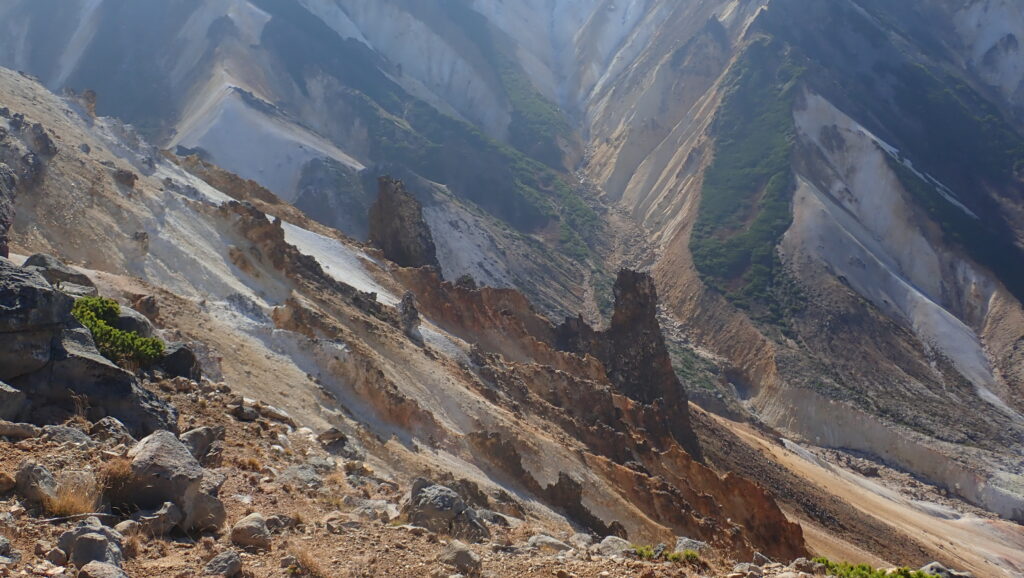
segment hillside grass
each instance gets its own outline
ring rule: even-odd
[[[763,38],[751,44],[729,74],[726,96],[713,126],[716,142],[715,157],[705,175],[699,212],[690,244],[696,268],[706,283],[726,295],[729,300],[743,309],[760,308],[766,320],[780,322],[785,315],[772,304],[779,302],[775,289],[782,287],[782,267],[775,248],[792,221],[791,202],[795,184],[791,163],[795,142],[795,129],[792,112],[797,83],[803,71],[787,54],[782,43],[769,38]]]

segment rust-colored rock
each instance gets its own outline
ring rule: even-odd
[[[661,428],[671,432],[677,442],[699,460],[701,455],[698,439],[691,428],[686,391],[676,375],[657,318],[657,291],[653,280],[648,274],[624,270],[619,273],[614,287],[615,307],[609,330],[601,332],[595,331],[581,318],[569,319],[557,328],[556,344],[559,349],[580,354],[590,354],[600,360],[607,369],[608,377],[620,392],[634,400],[656,407]]]

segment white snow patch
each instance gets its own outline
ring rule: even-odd
[[[369,257],[337,240],[326,237],[286,222],[282,222],[287,242],[297,247],[299,251],[316,259],[324,269],[325,272],[338,281],[344,283],[364,292],[376,293],[379,302],[391,306],[397,305],[400,299],[385,289],[373,279],[363,264],[361,260],[371,261]]]
[[[178,135],[170,146],[181,144],[189,148],[200,147],[209,152],[216,164],[243,177],[254,180],[289,202],[294,200],[297,185],[304,165],[314,158],[332,158],[356,170],[363,170],[363,165],[324,138],[287,121],[263,113],[247,105],[231,84],[211,92],[204,105],[196,107],[192,115],[181,123]]]

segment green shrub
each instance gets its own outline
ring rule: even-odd
[[[694,564],[698,564],[702,561],[698,552],[690,549],[688,549],[683,552],[683,557],[687,563]]]
[[[145,338],[136,333],[119,330],[113,326],[120,312],[120,306],[116,301],[100,297],[86,297],[76,300],[71,314],[90,331],[98,349],[103,356],[120,365],[128,367],[146,367],[151,365],[164,354],[164,345],[161,340],[154,338]]]
[[[634,545],[633,550],[635,555],[645,560],[651,560],[655,558],[655,548],[650,545]]]
[[[844,562],[837,563],[823,557],[814,558],[814,561],[823,564],[826,568],[829,576],[835,576],[839,578],[884,578],[888,577],[903,578],[938,578],[937,576],[923,572],[911,570],[907,568],[902,568],[898,569],[892,574],[887,573],[887,570],[875,569],[868,565],[864,564],[855,565]]]

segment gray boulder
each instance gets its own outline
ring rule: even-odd
[[[62,330],[54,349],[50,375],[44,380],[36,379],[28,381],[37,386],[24,390],[30,395],[39,395],[65,404],[69,387],[78,395],[87,397],[90,407],[89,419],[97,420],[108,415],[118,418],[134,434],[142,434],[161,429],[177,430],[177,413],[175,409],[158,398],[152,393],[140,387],[133,375],[121,369],[99,354],[88,330],[79,327]]]
[[[107,442],[113,444],[123,444],[126,446],[133,446],[137,440],[132,436],[123,423],[118,419],[111,417],[105,417],[93,424],[90,429],[89,435],[94,439],[101,442]]]
[[[608,556],[622,556],[633,551],[633,547],[631,543],[617,536],[607,536],[596,547],[597,551],[603,555]]]
[[[77,446],[90,448],[96,446],[96,443],[84,432],[76,428],[65,426],[43,426],[43,439],[59,444],[69,444]]]
[[[195,458],[201,462],[205,462],[211,450],[216,443],[225,441],[225,430],[224,426],[218,426],[216,427],[199,427],[184,433],[180,436],[180,440]]]
[[[150,338],[156,334],[156,330],[150,320],[140,313],[128,307],[121,305],[119,314],[113,325],[117,329],[123,331],[136,333],[143,337]]]
[[[186,345],[182,343],[171,343],[166,345],[164,355],[157,363],[157,367],[172,377],[183,377],[197,382],[201,380],[202,376],[202,372],[200,364],[194,352]]]
[[[23,412],[37,422],[50,423],[69,415],[76,409],[76,398],[86,400],[89,412],[86,417],[94,421],[110,415],[117,418],[133,431],[142,434],[158,429],[174,429],[178,416],[173,408],[139,386],[133,375],[122,370],[100,355],[90,333],[71,316],[73,298],[55,289],[32,267],[21,268],[0,257],[0,379],[25,394],[28,406]],[[46,261],[41,256],[37,262]]]
[[[409,498],[404,508],[404,513],[410,524],[425,528],[433,532],[450,535],[454,537],[471,541],[481,541],[490,537],[490,533],[473,509],[467,506],[462,498],[453,489],[419,478],[413,482]]]
[[[10,383],[12,379],[43,368],[51,359],[51,343],[55,329],[68,321],[73,299],[53,289],[45,279],[33,271],[17,267],[6,259],[0,257],[0,380]]]
[[[208,474],[184,445],[169,431],[159,431],[143,439],[127,455],[132,461],[133,478],[128,492],[141,508],[159,509],[167,502],[172,502],[181,508],[185,518],[178,524],[181,529],[198,531],[221,528],[226,518],[226,512],[223,505],[213,492],[219,489],[219,484],[204,484],[204,477]]]
[[[272,544],[272,538],[271,533],[267,526],[265,517],[258,513],[253,513],[240,520],[233,526],[230,536],[232,543],[239,547],[265,550],[270,548]]]
[[[52,285],[67,283],[88,287],[95,287],[94,282],[86,275],[75,270],[54,257],[46,254],[37,254],[29,257],[22,266],[27,269],[38,273]]]
[[[33,460],[27,460],[20,465],[15,477],[17,492],[30,501],[38,503],[56,496],[58,485],[55,478],[46,467]]]
[[[470,575],[478,575],[482,566],[481,558],[476,554],[470,550],[466,544],[458,540],[452,540],[438,558],[438,561],[449,566],[453,567],[458,571]]]
[[[128,574],[116,566],[108,563],[96,561],[89,563],[82,567],[78,574],[78,578],[129,578]]]
[[[709,546],[707,543],[685,537],[677,537],[675,548],[675,553],[683,553],[689,549],[698,553],[703,553],[709,550]]]
[[[241,573],[242,567],[242,560],[239,554],[235,551],[229,550],[218,555],[211,559],[204,567],[204,575],[211,576],[221,576],[231,578]]]
[[[67,558],[69,563],[81,568],[92,562],[97,561],[119,567],[123,561],[122,542],[123,538],[121,534],[111,528],[104,526],[96,517],[89,517],[70,530],[60,536],[57,547],[67,554]]]
[[[555,553],[564,552],[572,549],[572,546],[565,543],[550,536],[542,534],[531,536],[527,542],[527,546],[538,550],[543,553]]]
[[[132,520],[138,523],[137,530],[141,532],[148,537],[153,538],[167,535],[184,521],[184,514],[179,506],[171,502],[166,502],[159,510],[153,511],[142,511],[138,512],[132,516]]]
[[[27,400],[24,393],[0,381],[0,420],[16,420],[24,410],[27,404]]]

